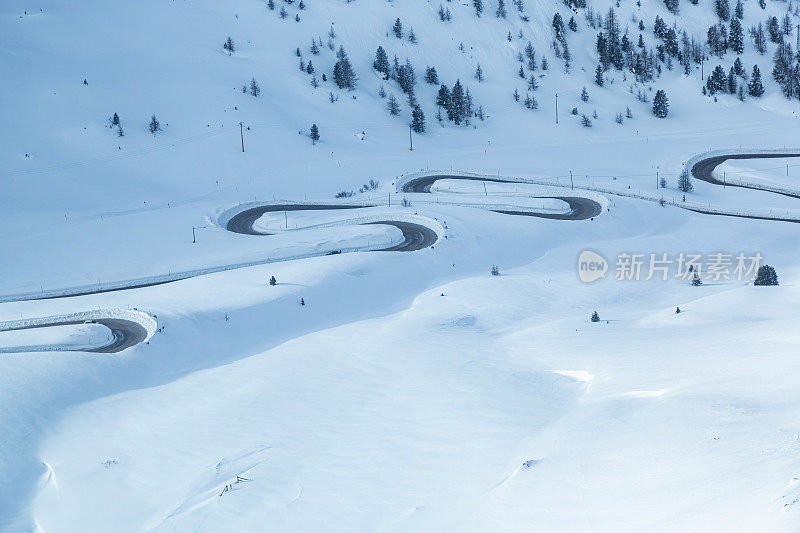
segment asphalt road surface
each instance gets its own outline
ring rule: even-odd
[[[235,233],[251,235],[270,235],[253,229],[253,224],[262,216],[268,212],[330,210],[351,209],[375,207],[371,205],[354,206],[350,205],[331,205],[309,204],[300,205],[292,204],[288,205],[278,205],[260,206],[245,210],[231,218],[227,224],[226,229]],[[365,224],[377,224],[390,225],[400,229],[404,237],[404,241],[397,245],[377,251],[414,251],[426,248],[434,244],[439,236],[431,229],[422,225],[403,221],[383,220],[364,223]]]
[[[524,211],[504,210],[495,210],[499,213],[562,220],[583,220],[592,218],[599,215],[602,211],[602,206],[589,198],[564,196],[538,196],[545,198],[554,198],[565,202],[570,206],[570,211],[566,213],[540,213]],[[413,179],[403,185],[402,192],[429,193],[432,185],[437,181],[446,179],[453,180],[483,181],[501,183],[516,183],[500,179],[495,179],[487,177],[478,177],[454,175],[441,175],[437,176],[429,176]]]
[[[694,178],[713,184],[753,189],[758,190],[763,190],[756,187],[751,187],[744,185],[725,183],[713,177],[713,172],[716,167],[727,160],[736,159],[770,159],[779,158],[800,157],[800,154],[738,154],[714,156],[704,159],[698,162],[692,167],[691,172]],[[768,191],[799,199],[800,195],[793,194],[788,192]]]
[[[98,348],[90,349],[74,349],[74,350],[65,347],[63,351],[82,351],[100,353],[116,353],[142,342],[147,338],[147,331],[143,326],[136,322],[119,318],[113,319],[98,318],[91,321],[103,325],[111,330],[114,338],[112,343]],[[79,325],[85,323],[85,320],[71,320],[55,321],[40,325],[21,327],[12,327],[2,328],[2,331],[8,331],[34,329],[57,326],[72,325]],[[30,351],[23,348],[17,350],[12,348],[4,351],[11,351],[15,352]]]

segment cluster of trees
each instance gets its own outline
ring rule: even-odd
[[[442,112],[444,109],[448,121],[452,122],[457,125],[469,125],[474,112],[473,108],[474,104],[469,89],[463,87],[459,80],[456,80],[451,90],[444,84],[441,85],[437,95],[436,102],[438,109],[436,117],[441,124],[444,119]]]
[[[775,52],[773,69],[772,73],[775,80],[781,88],[783,94],[788,98],[796,98],[800,99],[800,65],[797,57],[793,54],[791,45],[788,43],[781,43]]]
[[[403,27],[400,18],[397,18],[392,28],[392,30],[396,38],[401,39],[403,38]],[[412,44],[416,44],[418,41],[415,33],[412,26],[409,31],[407,38]]]
[[[337,53],[337,60],[333,69],[333,80],[338,88],[352,90],[356,88],[357,82],[357,77],[350,61],[343,47],[341,44]]]
[[[425,132],[425,115],[416,98],[415,91],[417,79],[415,69],[408,58],[405,63],[401,65],[396,55],[391,65],[383,46],[378,46],[373,63],[373,68],[382,75],[383,79],[397,82],[401,90],[407,97],[412,117],[411,128],[418,133]],[[387,108],[392,117],[400,114],[400,106],[395,96],[391,94],[387,103]],[[438,83],[438,75],[434,67],[427,67],[425,75],[426,83]],[[385,90],[381,86],[381,97],[385,96]]]

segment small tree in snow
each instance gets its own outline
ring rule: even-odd
[[[684,170],[680,175],[678,179],[678,189],[685,193],[693,191],[693,185],[690,177],[688,171]]]
[[[777,274],[775,270],[772,266],[766,265],[762,265],[758,269],[755,280],[753,281],[753,285],[762,286],[775,286],[779,284]]]
[[[269,285],[271,286],[275,286],[277,282],[277,281],[274,275],[270,277],[269,281]]]
[[[255,97],[259,96],[261,91],[260,87],[255,79],[256,78],[252,78],[250,84],[250,94]]]
[[[669,105],[666,93],[662,89],[658,89],[653,100],[653,114],[660,118],[665,118],[668,114],[669,109]]]
[[[312,124],[311,128],[310,129],[310,137],[312,140],[314,145],[320,138],[320,135],[318,127],[316,124]]]
[[[235,45],[231,37],[229,36],[223,45],[223,50],[224,48],[227,52],[228,50],[229,55],[234,52],[235,52]]]
[[[599,322],[600,320],[600,318],[597,312],[595,310],[591,316],[591,322]]]
[[[154,136],[158,131],[162,131],[161,130],[160,124],[155,115],[152,115],[151,120],[149,124],[149,130]]]

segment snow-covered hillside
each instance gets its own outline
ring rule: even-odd
[[[0,147],[0,480],[0,529],[10,531],[511,531],[535,529],[549,531],[795,531],[800,491],[797,302],[800,274],[796,233],[800,216],[800,177],[794,157],[726,160],[687,191],[678,190],[680,173],[721,154],[798,155],[798,6],[792,2],[747,0],[738,7],[723,0],[550,2],[504,2],[483,0],[481,17],[473,0],[188,0],[96,1],[7,0],[0,5],[2,143]],[[615,261],[626,256],[741,255],[775,266],[780,285],[764,287],[704,270],[704,282],[693,286],[690,276],[628,280]],[[582,283],[576,262],[587,249],[609,261],[605,280]],[[725,24],[725,51],[707,32]],[[387,74],[375,70],[377,47],[386,52]],[[737,23],[744,33],[741,54],[730,37]],[[753,89],[753,65],[760,68],[764,93]],[[775,52],[790,59],[773,77]],[[654,106],[656,91],[664,91],[669,107]]]

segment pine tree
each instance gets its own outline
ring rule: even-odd
[[[386,93],[385,89],[383,85],[382,84],[379,90],[379,95],[382,99],[386,97]]]
[[[454,85],[450,93],[451,95],[451,102],[450,109],[448,109],[448,118],[457,125],[460,125],[464,119],[466,106],[463,87],[460,83],[460,80],[457,80]]]
[[[415,33],[413,29],[413,27],[411,27],[409,31],[408,37],[408,41],[413,44],[416,44],[418,41]]]
[[[352,91],[356,86],[357,78],[347,55],[342,46],[341,45],[336,55],[338,59],[334,66],[333,73],[333,79],[339,89],[346,88]]]
[[[735,17],[741,20],[744,16],[742,0],[737,0],[737,3],[735,7]]]
[[[587,128],[592,127],[592,123],[590,119],[584,114],[581,117],[581,124],[582,126]]]
[[[382,46],[378,46],[373,64],[373,68],[378,72],[383,74],[383,79],[388,79],[390,67],[388,57],[385,51]]]
[[[678,0],[664,0],[665,5],[668,10],[669,11],[674,14],[678,14],[679,10],[679,4]]]
[[[311,128],[310,129],[310,137],[312,140],[314,145],[319,139],[320,141],[320,135],[318,127],[316,124],[312,124]]]
[[[730,34],[728,44],[731,49],[738,54],[743,53],[744,47],[743,30],[738,18],[733,18],[730,23]]]
[[[597,85],[602,87],[604,82],[604,74],[602,65],[598,64],[598,65],[595,72],[595,82]]]
[[[760,71],[757,65],[754,65],[748,86],[748,94],[753,97],[761,97],[764,93],[764,89],[762,84]]]
[[[229,55],[234,52],[236,51],[235,45],[231,37],[229,36],[223,45],[223,48],[229,52]]]
[[[437,71],[436,71],[435,67],[427,67],[424,78],[426,83],[431,84],[439,84],[439,80]]]
[[[394,24],[392,29],[395,36],[400,40],[403,36],[402,25],[401,21],[398,17]]]
[[[779,285],[776,271],[772,266],[766,265],[761,265],[758,269],[756,276],[753,282],[753,285],[758,286],[775,286]]]
[[[732,94],[736,93],[737,88],[737,84],[735,75],[733,67],[731,67],[726,81],[726,87],[728,94]]]
[[[496,17],[498,18],[502,18],[506,19],[507,13],[504,0],[498,0],[498,7],[496,11]]]
[[[481,69],[480,63],[478,63],[476,69],[474,77],[480,82],[484,81],[482,67]]]
[[[773,16],[768,19],[767,30],[770,36],[770,40],[774,43],[781,43],[783,40],[783,36],[778,23],[777,17]]]
[[[536,78],[533,74],[531,74],[528,81],[528,90],[533,91],[537,90],[539,86],[538,85]]]
[[[477,17],[481,17],[483,10],[483,4],[482,0],[473,0],[473,5]]]
[[[270,277],[269,281],[269,285],[271,286],[275,286],[277,283],[277,281],[274,275]]]
[[[267,6],[269,10],[274,10],[275,7],[274,0],[268,0],[267,2]]]
[[[585,86],[584,86],[581,92],[580,99],[584,102],[588,102],[589,99],[589,95],[587,90]]]
[[[387,103],[387,108],[392,116],[397,116],[400,112],[400,107],[395,96],[391,94]]]
[[[111,124],[115,126],[117,126],[120,124],[120,120],[118,114],[115,112],[112,117],[111,120]]]
[[[690,175],[689,175],[688,171],[684,170],[679,176],[677,185],[679,190],[685,193],[693,191],[693,186]]]
[[[451,97],[449,88],[443,84],[438,91],[436,103],[439,107],[443,108],[448,114],[449,119],[449,111],[451,104]]]
[[[312,54],[314,55],[318,55],[320,51],[320,46],[313,37],[312,39],[312,44],[310,49]]]
[[[311,60],[310,59],[306,67],[306,73],[309,74],[313,74],[315,73],[315,69],[314,68]]]
[[[283,19],[287,18],[288,14],[288,13],[285,8],[286,7],[281,6],[281,9],[279,13],[280,18]]]
[[[594,311],[591,316],[591,322],[595,323],[600,321],[600,318],[597,312],[598,311]]]
[[[419,133],[423,133],[425,130],[425,117],[424,113],[420,107],[418,105],[412,109],[412,121],[411,126],[414,132]]]
[[[567,24],[571,31],[576,32],[577,32],[578,28],[577,23],[574,18],[575,17],[571,17],[568,23],[569,24]]]
[[[653,114],[660,118],[665,118],[668,114],[669,106],[668,99],[666,94],[664,90],[658,89],[653,100]]]
[[[518,89],[515,88],[513,95],[512,95],[515,101],[519,103],[520,97],[518,90]]]
[[[697,272],[695,272],[691,282],[692,286],[699,286],[703,285],[702,280]]]
[[[729,20],[730,14],[730,9],[728,0],[715,0],[715,10],[717,15],[720,19],[725,21]]]
[[[525,55],[527,58],[527,68],[532,71],[537,70],[537,67],[535,50],[530,41],[529,41],[525,48]]]
[[[255,97],[259,97],[261,90],[255,78],[252,78],[250,84],[250,94]]]
[[[154,114],[153,114],[151,118],[151,120],[149,124],[149,129],[150,133],[154,135],[159,131],[161,131],[160,123],[159,122]]]

